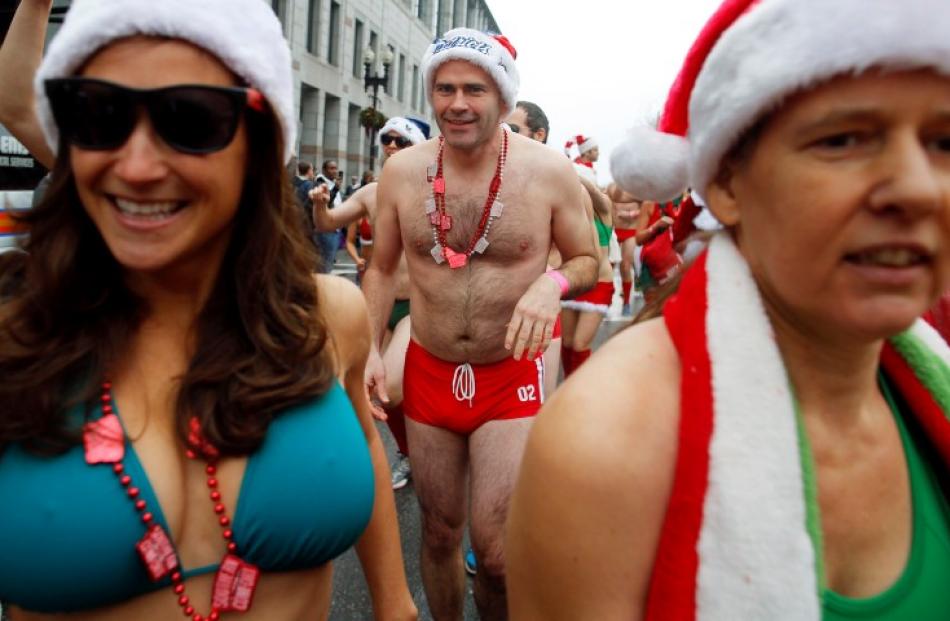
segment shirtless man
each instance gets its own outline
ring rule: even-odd
[[[386,370],[387,384],[382,392],[382,401],[385,407],[385,414],[377,416],[387,421],[398,448],[398,455],[392,471],[392,484],[394,489],[405,487],[409,480],[410,472],[405,424],[402,408],[402,391],[403,369],[409,338],[409,277],[405,259],[401,257],[396,271],[394,285],[395,303],[389,317],[381,344]],[[332,231],[365,218],[371,231],[376,229],[377,209],[377,182],[372,182],[361,187],[341,205],[332,210],[328,208],[329,192],[325,186],[319,186],[310,194],[313,205],[313,219],[316,230],[321,232]],[[427,141],[428,126],[424,131],[417,123],[402,117],[392,117],[379,132],[379,139],[386,160],[403,149]],[[378,415],[382,410],[377,408]]]
[[[384,167],[379,187],[374,258],[366,273],[364,288],[379,343],[392,300],[401,248],[406,247],[413,315],[404,382],[404,400],[414,479],[423,519],[421,571],[430,609],[435,620],[461,620],[465,585],[460,545],[469,509],[471,540],[480,565],[473,589],[482,619],[506,619],[503,531],[509,499],[530,426],[543,398],[543,369],[537,357],[549,344],[562,295],[573,295],[592,287],[596,280],[596,250],[587,229],[581,188],[567,160],[536,142],[508,132],[499,124],[515,107],[518,78],[513,49],[506,39],[459,28],[432,43],[423,61],[426,91],[444,138],[397,154]],[[385,366],[374,351],[367,366],[367,389],[376,394],[385,383]],[[557,272],[545,273],[547,254],[553,238],[565,259]]]
[[[638,199],[619,188],[616,183],[612,183],[608,186],[607,193],[613,204],[613,218],[617,239],[621,246],[621,260],[620,267],[623,301],[623,315],[630,315],[631,294],[634,272],[634,257],[637,246],[636,236],[637,230],[637,223],[640,212],[641,205]]]

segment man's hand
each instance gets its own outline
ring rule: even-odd
[[[361,273],[365,271],[367,264],[367,260],[361,257],[356,260],[356,264],[357,270]]]
[[[310,190],[309,195],[310,199],[315,206],[320,207],[326,207],[330,201],[330,192],[328,186],[322,183]]]
[[[386,388],[386,375],[384,363],[377,348],[372,346],[367,360],[364,377],[367,394],[373,417],[383,422],[389,417],[383,407],[390,402]]]
[[[670,227],[674,223],[674,219],[669,216],[663,216],[654,224],[657,234],[661,233]]]
[[[505,348],[513,351],[513,358],[519,361],[527,349],[527,359],[533,360],[547,349],[552,338],[554,326],[560,311],[561,288],[550,276],[542,275],[531,286],[518,302],[509,324],[505,340]]]

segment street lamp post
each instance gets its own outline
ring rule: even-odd
[[[380,56],[384,71],[382,76],[372,73],[374,60],[376,55],[371,47],[367,46],[363,53],[364,75],[364,90],[368,92],[371,88],[371,108],[376,112],[379,107],[378,91],[380,87],[388,88],[390,69],[394,56],[392,51],[387,45]],[[374,171],[377,154],[377,129],[374,125],[371,129],[369,155],[370,153],[370,171]]]

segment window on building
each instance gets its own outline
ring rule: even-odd
[[[307,51],[313,55],[317,55],[319,50],[318,42],[319,36],[321,0],[309,0],[308,5],[307,32],[306,43]]]
[[[364,23],[357,18],[355,21],[354,34],[353,59],[353,75],[358,78],[362,77],[362,59],[364,43]]]
[[[339,65],[339,53],[340,33],[342,25],[341,22],[341,8],[339,3],[333,0],[330,5],[330,22],[329,47],[327,57],[328,62],[333,65]]]
[[[397,86],[397,97],[400,102],[404,102],[405,100],[406,58],[404,54],[400,54],[398,63]]]
[[[411,108],[416,111],[420,106],[419,98],[420,88],[420,82],[419,65],[413,65],[412,75],[411,98]]]
[[[286,0],[272,0],[272,8],[277,16],[283,28],[284,28],[286,12]]]

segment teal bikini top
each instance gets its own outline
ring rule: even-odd
[[[118,486],[111,468],[86,465],[82,445],[53,458],[34,456],[16,445],[8,447],[0,456],[0,599],[28,610],[48,613],[87,610],[117,603],[169,586],[169,578],[152,583],[134,547],[146,532],[135,508]],[[352,546],[369,522],[374,502],[374,475],[366,440],[345,391],[336,382],[326,395],[289,409],[273,420],[259,449],[248,458],[233,519],[234,540],[244,559],[266,572],[287,571],[322,566]],[[160,525],[169,530],[152,488],[133,447],[126,438],[125,466]],[[186,577],[217,571],[217,565],[184,569]],[[72,413],[82,419],[81,407]]]

